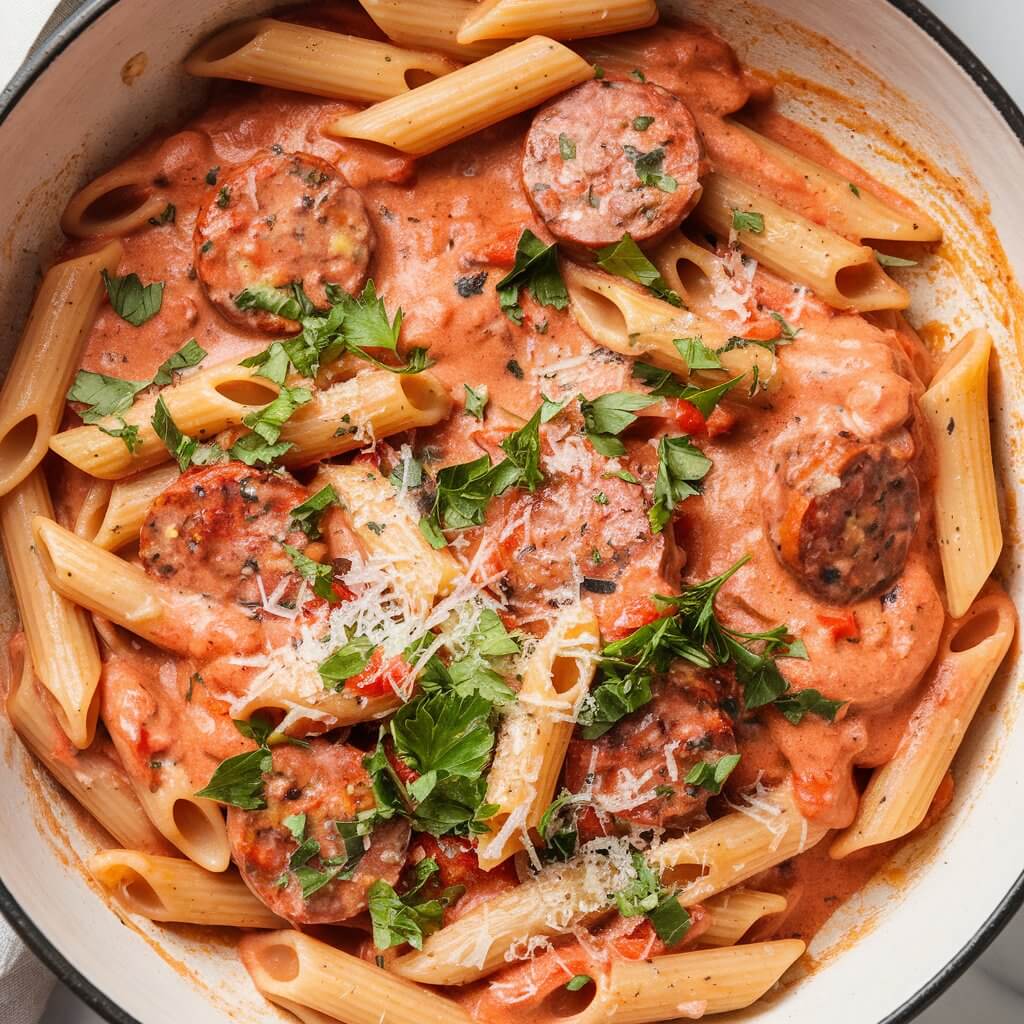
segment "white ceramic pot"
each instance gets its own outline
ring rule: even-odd
[[[1019,602],[1024,593],[1018,509],[1024,458],[1016,438],[1022,411],[1015,288],[1008,267],[1024,268],[1023,116],[973,56],[914,0],[769,0],[763,7],[745,0],[673,0],[671,6],[719,27],[748,64],[781,73],[782,103],[882,177],[912,194],[947,227],[949,242],[914,292],[913,320],[945,344],[968,326],[992,327],[999,351],[993,408],[999,457],[1007,488],[1008,548],[1000,574]],[[982,950],[1024,898],[1024,833],[1019,816],[1024,774],[1024,730],[1012,731],[1022,698],[1016,650],[980,711],[957,762],[958,794],[947,818],[837,914],[811,948],[815,968],[783,994],[744,1014],[762,1024],[827,1020],[832,1024],[909,1021]],[[0,351],[10,356],[42,265],[55,249],[59,211],[75,188],[160,126],[172,126],[201,99],[203,87],[181,73],[180,62],[194,41],[232,19],[267,9],[267,0],[91,0],[52,37],[0,98],[0,310]],[[95,833],[26,756],[0,715],[0,907],[44,960],[110,1022],[217,1024],[281,1020],[251,987],[226,938],[141,924],[122,925],[83,876],[75,856],[92,848]],[[0,620],[10,629],[16,615],[5,587],[0,602]],[[1007,253],[1005,258],[984,216],[986,201]],[[142,75],[121,77],[128,60]]]

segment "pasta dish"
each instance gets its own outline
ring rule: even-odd
[[[789,979],[814,934],[906,841],[939,821],[954,792],[953,758],[1015,634],[1016,610],[993,575],[1003,544],[988,417],[989,333],[975,329],[947,353],[931,351],[908,320],[909,284],[943,237],[940,223],[777,108],[773,86],[706,26],[660,17],[654,0],[363,0],[306,6],[228,26],[194,47],[184,71],[212,80],[208,105],[177,130],[162,130],[68,201],[59,256],[45,273],[0,398],[0,534],[22,624],[10,642],[5,711],[24,744],[102,828],[105,840],[84,866],[120,916],[235,929],[239,956],[259,993],[306,1023],[668,1022],[746,1008]]]

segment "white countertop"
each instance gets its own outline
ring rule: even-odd
[[[918,1018],[919,1024],[1018,1024],[1024,1021],[1024,915],[1020,916],[971,970],[932,1007]],[[1021,57],[1020,40],[1024,32],[1024,0],[924,0],[927,5],[969,45],[1020,104],[1024,107],[1024,61]],[[0,0],[0,84],[9,79],[56,4],[55,0]],[[102,1020],[62,986],[57,987],[40,1024],[103,1024]],[[941,927],[956,927],[956,921],[946,917],[935,923]]]

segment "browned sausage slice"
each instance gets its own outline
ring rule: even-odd
[[[619,722],[608,732],[593,742],[574,737],[567,753],[564,782],[571,792],[579,792],[592,783],[587,776],[593,772],[592,789],[595,807],[613,817],[643,826],[681,826],[704,812],[709,791],[685,784],[686,773],[699,761],[713,763],[736,750],[730,717],[718,707],[724,694],[709,674],[681,662],[672,667],[667,677],[652,685],[653,700]]]
[[[336,823],[354,821],[358,813],[375,807],[370,780],[362,764],[363,754],[351,746],[314,739],[308,749],[286,746],[273,748],[273,770],[265,776],[265,810],[247,811],[232,807],[228,812],[228,834],[234,859],[247,885],[271,910],[295,924],[325,924],[346,920],[367,909],[367,891],[374,881],[383,879],[394,886],[404,863],[410,832],[407,822],[397,820],[380,824],[364,840],[365,850],[350,879],[332,878],[310,893],[316,874],[331,870],[330,859],[344,863],[348,854]],[[295,867],[289,865],[301,845],[294,832],[298,831],[317,851]],[[303,898],[303,880],[310,895]]]
[[[816,452],[781,462],[776,474],[783,502],[769,511],[769,533],[779,558],[812,594],[835,604],[849,604],[884,589],[902,572],[920,515],[919,483],[908,461],[883,444],[859,444],[852,440],[820,446]]]
[[[700,177],[704,171],[702,143],[693,116],[682,101],[660,86],[630,82],[593,81],[580,85],[544,107],[535,117],[526,141],[522,167],[524,186],[535,209],[555,237],[574,246],[596,249],[619,240],[627,232],[638,242],[656,239],[678,225],[694,206],[701,195]]]
[[[308,491],[286,474],[256,470],[240,462],[229,462],[188,470],[156,499],[147,515],[140,533],[140,556],[147,572],[187,590],[245,604],[260,604],[260,582],[268,595],[294,568],[281,541],[302,550],[308,542],[302,531],[290,529],[291,510],[308,498]]]
[[[360,193],[350,187],[340,171],[328,162],[308,154],[267,154],[221,174],[194,228],[195,266],[210,300],[226,318],[242,326],[277,333],[298,329],[297,324],[267,311],[239,308],[234,299],[246,288],[257,284],[282,288],[299,281],[315,306],[327,307],[325,284],[332,283],[354,293],[364,282],[375,239]]]

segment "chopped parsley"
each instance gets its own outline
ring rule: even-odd
[[[729,776],[740,761],[741,754],[725,755],[714,762],[699,761],[690,769],[684,780],[687,785],[702,788],[713,795],[718,795]]]
[[[368,891],[368,907],[372,925],[374,946],[382,951],[406,943],[416,949],[422,949],[423,940],[440,927],[445,909],[465,892],[463,886],[453,886],[446,889],[436,898],[427,899],[422,896],[422,891],[428,880],[440,870],[434,858],[424,858],[415,865],[413,885],[400,896],[391,885],[382,880],[375,881]]]
[[[908,268],[918,266],[918,261],[889,255],[881,252],[875,248],[874,252],[877,260],[880,265],[886,268]]]
[[[583,974],[576,974],[565,985],[566,990],[572,992],[579,991],[587,985],[592,983],[593,979],[589,975]]]
[[[484,419],[485,408],[489,400],[488,389],[486,385],[481,385],[476,388],[464,383],[465,396],[465,412],[479,421]]]
[[[559,147],[560,155],[563,161],[568,161],[575,160],[576,156],[576,142],[562,132],[559,136]]]
[[[122,440],[130,454],[134,455],[141,446],[142,442],[139,437],[139,427],[135,425],[129,425],[123,419],[119,419],[120,426],[115,428],[109,428],[98,423],[98,429],[103,433]]]
[[[524,229],[518,241],[513,268],[496,286],[501,310],[515,323],[523,324],[524,312],[519,302],[520,290],[527,289],[538,303],[560,310],[565,309],[568,304],[568,293],[559,270],[556,244],[546,245],[528,229]]]
[[[274,728],[262,716],[254,715],[249,721],[235,720],[234,724],[240,733],[258,744],[257,749],[233,756],[223,761],[215,770],[206,787],[194,795],[246,810],[260,810],[266,807],[264,788],[264,775],[272,770],[272,757],[270,749],[270,738]]]
[[[702,339],[698,336],[693,337],[673,339],[673,345],[685,361],[690,372],[700,370],[719,370],[723,369],[722,363],[716,353],[703,344]]]
[[[175,223],[176,217],[176,208],[174,204],[168,203],[158,216],[149,218],[148,223],[152,226],[157,227]]]
[[[166,386],[172,384],[175,372],[199,365],[205,358],[208,353],[192,338],[160,365],[150,383],[160,386]]]
[[[674,193],[678,187],[678,183],[675,178],[662,172],[665,155],[665,150],[660,146],[648,152],[644,153],[632,146],[627,144],[622,147],[627,159],[633,164],[637,177],[643,186],[653,186],[666,193]]]
[[[717,385],[702,389],[682,382],[669,371],[638,360],[633,366],[633,376],[650,386],[652,396],[681,398],[687,400],[697,408],[706,419],[729,390],[738,385],[743,379],[743,374]]]
[[[589,401],[581,394],[578,398],[583,416],[586,435],[591,444],[599,453],[609,457],[617,457],[626,454],[625,446],[618,436],[637,420],[635,413],[656,403],[656,398],[639,392],[621,391],[602,395]]]
[[[337,603],[340,599],[334,588],[333,582],[334,576],[333,565],[320,563],[311,559],[297,549],[287,544],[281,544],[291,560],[294,568],[300,577],[311,585],[314,594],[330,603]]]
[[[636,81],[642,83],[646,83],[647,79],[643,71],[638,68],[635,68],[629,72],[629,77],[633,78]]]
[[[755,211],[744,211],[737,209],[732,210],[732,229],[738,232],[746,232],[756,234],[763,234],[765,229],[765,222],[763,214]]]
[[[844,706],[845,702],[826,699],[817,689],[806,689],[799,691],[789,691],[774,700],[775,706],[791,724],[799,725],[806,714],[810,713],[834,723],[838,711]]]
[[[655,119],[653,116],[642,115],[634,118],[632,124],[633,130],[640,132],[644,132],[654,123]]]
[[[113,310],[123,319],[138,328],[158,313],[161,309],[164,286],[163,282],[156,282],[143,286],[138,276],[132,273],[122,277],[110,274],[104,269],[100,273]]]
[[[346,644],[336,650],[318,666],[318,672],[325,688],[329,690],[339,690],[344,682],[364,672],[370,662],[376,647],[372,640],[362,636],[356,636],[349,639]]]
[[[853,195],[859,199],[861,196],[861,192],[858,186],[852,182],[848,184],[849,189]]]
[[[691,925],[690,915],[682,906],[674,890],[668,889],[661,884],[661,880],[641,853],[633,852],[632,858],[635,877],[630,883],[614,896],[619,913],[624,917],[645,915],[651,923],[658,937],[669,947],[676,945],[684,938]]]
[[[331,484],[327,485],[290,511],[291,520],[290,529],[300,529],[311,540],[317,540],[321,535],[319,524],[322,516],[326,510],[332,506],[341,506],[341,501],[337,493]]]
[[[800,328],[795,328],[787,322],[787,320],[779,313],[775,311],[770,311],[770,317],[778,323],[780,330],[780,338],[785,341],[792,341],[797,337],[801,330]]]
[[[686,436],[668,437],[662,436],[658,446],[658,468],[654,491],[654,504],[648,512],[648,517],[653,533],[660,533],[669,521],[677,505],[686,498],[701,493],[697,485],[709,473],[712,462]]]
[[[645,287],[658,297],[676,306],[682,306],[682,301],[678,295],[670,289],[658,270],[643,253],[627,231],[619,241],[597,251],[596,258],[598,266],[612,274],[623,277]]]

